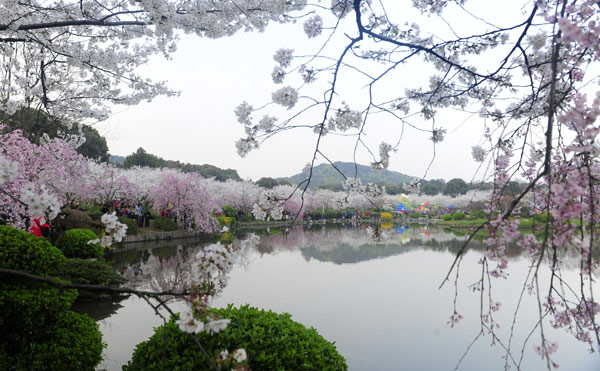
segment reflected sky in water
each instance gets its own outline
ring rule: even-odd
[[[247,251],[238,262],[222,295],[214,301],[214,306],[249,304],[258,307],[292,314],[293,319],[316,329],[327,339],[335,342],[340,353],[346,358],[351,370],[453,370],[479,330],[480,294],[471,292],[467,286],[481,278],[481,265],[477,264],[482,254],[476,242],[466,255],[461,265],[458,302],[458,310],[465,318],[452,329],[448,323],[453,310],[454,288],[451,284],[438,289],[461,245],[462,237],[433,227],[387,228],[380,243],[374,243],[367,230],[361,226],[356,228],[327,228],[272,230],[273,235],[262,239],[257,250]],[[100,321],[105,341],[109,344],[102,367],[111,370],[116,370],[129,359],[134,345],[152,335],[152,327],[163,323],[147,305],[138,299],[130,298],[123,301]],[[503,326],[496,330],[501,339],[508,340],[515,306],[522,289],[529,265],[528,258],[515,248],[510,248],[509,278],[494,280],[493,299],[502,302],[502,308],[495,315],[496,321]],[[584,346],[563,331],[544,326],[544,330],[550,340],[559,342],[559,348],[553,359],[565,370],[600,370],[600,357],[597,353],[590,355]],[[158,261],[175,252],[174,248],[112,255],[116,269],[138,279],[133,283],[141,288]],[[460,365],[458,370],[503,370],[505,350],[499,345],[491,346],[492,338],[488,334],[475,343]],[[516,321],[512,349],[518,363],[525,337],[532,331],[538,316],[535,298],[526,294]],[[539,332],[535,332],[524,349],[521,370],[543,370],[546,364],[533,351],[534,345],[540,344]],[[578,280],[574,270],[564,273],[564,279]]]

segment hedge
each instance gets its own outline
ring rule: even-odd
[[[174,231],[178,229],[178,227],[174,220],[172,218],[164,217],[159,217],[161,218],[153,219],[151,221],[151,227],[155,229],[158,229],[164,231]]]
[[[226,308],[211,310],[220,317],[231,319],[231,322],[225,330],[217,334],[210,335],[204,332],[195,335],[211,357],[216,360],[219,353],[227,348],[230,352],[243,347],[248,355],[249,368],[256,370],[347,370],[345,359],[339,354],[334,344],[326,340],[313,328],[307,328],[303,325],[292,320],[289,313],[280,314],[251,307],[247,305],[235,308],[231,305]],[[191,335],[180,330],[172,319],[165,327],[157,327],[153,336],[146,341],[137,345],[132,358],[123,370],[202,370],[210,369],[209,364],[198,348]]]
[[[101,360],[103,344],[97,324],[87,316],[70,311],[69,308],[77,296],[77,290],[60,290],[54,287],[23,278],[9,277],[0,280],[0,341],[0,370],[46,370],[50,369],[71,370],[92,370]],[[8,226],[0,226],[0,267],[20,270],[47,277],[51,272],[62,268],[66,262],[64,255],[56,248],[44,239]]]

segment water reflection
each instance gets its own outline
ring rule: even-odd
[[[349,225],[316,225],[306,228],[274,229],[259,231],[263,237],[257,249],[245,251],[229,278],[229,285],[214,302],[215,306],[246,304],[292,314],[294,319],[308,326],[314,326],[326,338],[336,342],[338,349],[347,359],[351,370],[452,370],[479,330],[480,296],[466,287],[480,277],[481,266],[477,264],[483,249],[481,242],[473,241],[462,265],[458,307],[465,319],[452,330],[447,322],[453,310],[454,287],[438,288],[456,253],[464,243],[464,236],[449,233],[435,226],[387,226],[381,231],[383,237],[375,243],[367,225]],[[101,322],[101,328],[109,345],[103,367],[116,370],[128,360],[135,344],[148,338],[152,326],[160,325],[160,320],[146,307],[136,299],[131,298],[119,303],[124,306]],[[111,258],[116,269],[126,275],[136,287],[151,287],[157,276],[173,277],[173,262],[184,265],[200,246],[196,245],[172,247],[112,254]],[[507,254],[512,265],[509,278],[495,281],[495,296],[503,300],[502,310],[496,314],[497,322],[507,324],[497,332],[507,338],[514,309],[529,266],[529,258],[515,246],[510,246]],[[562,331],[546,328],[547,336],[560,344],[556,359],[563,369],[600,370],[600,356],[587,354],[584,346]],[[502,369],[504,352],[500,346],[490,347],[490,336],[476,343],[460,366],[460,370]],[[537,310],[521,311],[515,326],[514,344],[522,344],[537,322]],[[523,349],[524,358],[521,370],[545,369],[545,364],[533,351],[534,344],[539,343],[539,336],[535,334]],[[575,270],[563,273],[564,280],[577,279],[576,260],[569,266]],[[536,308],[535,297],[527,296],[522,303],[522,308]],[[516,347],[517,357],[521,349]]]
[[[402,254],[417,249],[456,253],[463,247],[467,235],[466,231],[456,231],[440,228],[434,225],[391,225],[387,228],[381,228],[378,232],[378,236],[374,239],[371,225],[362,224],[340,225],[314,225],[309,228],[298,228],[284,229],[280,233],[268,236],[262,239],[259,247],[261,252],[268,253],[282,250],[287,251],[299,250],[308,262],[311,259],[339,264],[356,263],[363,261]],[[510,259],[519,257],[524,251],[515,244],[508,245],[506,256]],[[475,237],[469,244],[469,250],[482,250],[486,247],[481,241],[483,237]]]
[[[72,308],[75,311],[79,313],[87,313],[90,317],[96,321],[100,321],[108,318],[116,314],[119,309],[123,308],[122,302],[128,299],[128,295],[121,295],[119,296],[115,295],[109,300],[94,300],[76,301]]]

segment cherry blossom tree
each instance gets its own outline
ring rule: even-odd
[[[196,173],[183,173],[179,171],[171,169],[163,169],[154,187],[149,190],[148,195],[149,199],[153,204],[155,209],[172,210],[185,225],[186,228],[193,229],[208,233],[215,232],[218,230],[218,223],[212,215],[213,212],[220,210],[217,204],[211,196],[202,185],[202,177]]]
[[[61,140],[56,140],[42,146],[34,144],[24,137],[20,131],[15,131],[0,135],[0,161],[3,170],[2,181],[0,185],[0,207],[3,211],[5,222],[19,228],[28,228],[29,221],[33,218],[46,217],[50,220],[56,216],[61,206],[71,199],[76,198],[84,187],[80,175],[86,171],[86,160],[69,147],[67,143]]]
[[[289,14],[303,9],[307,1],[257,1],[253,0],[231,1],[159,1],[125,2],[112,0],[100,2],[86,0],[48,3],[30,2],[18,2],[7,0],[0,2],[0,52],[4,57],[0,62],[0,83],[3,88],[0,93],[0,110],[11,113],[22,107],[32,107],[42,109],[52,116],[67,122],[106,118],[112,103],[132,105],[162,95],[177,95],[162,82],[154,82],[138,73],[137,68],[146,63],[152,55],[161,54],[168,58],[176,49],[179,31],[209,38],[218,38],[232,35],[238,31],[263,30],[271,22],[285,23],[292,20]]]
[[[319,206],[317,206],[325,211],[331,209],[338,210],[342,208],[345,202],[345,193],[341,192],[335,192],[330,190],[324,189],[320,189],[314,192],[314,197]]]
[[[110,164],[97,162],[93,160],[89,160],[88,165],[88,170],[83,176],[87,185],[89,194],[89,199],[102,204],[116,200],[134,192],[134,186],[127,178],[122,170]]]
[[[242,181],[228,180],[225,182],[221,182],[211,179],[205,179],[202,184],[213,197],[220,207],[227,206],[231,206],[248,214],[250,213],[254,204],[258,202],[261,192],[262,194],[263,189],[251,181]]]
[[[148,198],[150,190],[155,187],[157,182],[161,175],[162,169],[155,168],[135,166],[127,169],[118,169],[132,186],[127,188],[126,186],[124,196],[131,201],[137,201]]]

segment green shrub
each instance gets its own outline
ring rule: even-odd
[[[442,219],[445,221],[448,221],[453,220],[453,216],[450,214],[447,214],[443,215]]]
[[[486,217],[485,213],[481,210],[476,210],[470,213],[470,219],[482,219],[486,218]]]
[[[93,231],[85,229],[72,229],[67,231],[56,241],[56,245],[63,253],[66,257],[73,258],[97,258],[102,257],[104,250],[100,244],[94,243],[87,243],[91,240],[99,238]]]
[[[64,264],[66,260],[60,250],[53,246],[45,239],[36,237],[31,234],[9,226],[0,226],[0,266],[2,267],[23,270],[39,275],[47,275],[50,269],[54,269]]]
[[[543,213],[539,214],[535,214],[534,219],[535,220],[539,222],[544,223],[548,222],[549,218],[549,214],[547,213]]]
[[[217,219],[221,227],[222,226],[228,226],[232,223],[234,223],[236,222],[236,218],[234,217],[223,216],[219,216],[215,219]]]
[[[453,220],[461,220],[465,219],[465,214],[462,212],[456,212],[453,216]]]
[[[210,335],[203,333],[195,335],[211,357],[216,360],[218,354],[225,349],[232,351],[239,348],[244,348],[248,355],[249,368],[256,370],[346,370],[347,366],[344,359],[337,351],[333,343],[326,340],[313,328],[308,329],[303,325],[292,320],[288,313],[280,314],[246,306],[234,309],[231,305],[223,309],[212,309],[221,317],[231,319],[231,323],[221,333]],[[146,341],[137,345],[132,358],[122,370],[206,370],[210,368],[206,360],[199,351],[190,334],[182,332],[172,319],[167,325],[166,332],[164,327],[157,327],[153,336]]]
[[[224,206],[222,209],[223,216],[224,215],[228,217],[232,217],[232,218],[236,217],[236,213],[237,213],[236,209],[231,206]]]
[[[251,214],[246,214],[248,215],[244,215],[240,221],[245,222],[254,222],[255,220],[254,216]]]
[[[333,210],[328,210],[328,211],[324,213],[325,219],[336,219],[338,216],[338,212]]]
[[[178,229],[178,227],[174,220],[171,218],[162,217],[155,219],[151,220],[151,227],[155,229],[158,229],[164,231],[174,231]]]
[[[410,218],[415,219],[419,218],[423,215],[421,213],[413,212],[415,213],[411,213],[410,216],[409,214]]]
[[[68,259],[66,264],[51,272],[51,275],[77,284],[86,284],[103,285],[118,286],[128,281],[113,270],[109,264],[102,260],[94,261],[75,258],[73,259]]]
[[[97,325],[89,317],[68,311],[77,295],[77,290],[60,290],[54,287],[23,278],[3,277],[0,283],[0,339],[0,370],[45,370],[49,369],[72,370],[92,370],[100,362],[103,346]],[[0,267],[22,270],[46,277],[51,271],[60,269],[66,262],[64,255],[56,248],[50,245],[46,240],[8,226],[0,226]]]
[[[102,351],[104,346],[102,342],[102,335],[96,322],[88,316],[70,311],[66,311],[57,316],[55,325],[52,329],[51,341],[29,343],[19,354],[3,354],[0,350],[0,368],[5,370],[94,370],[96,365],[102,360]]]
[[[127,218],[129,217],[120,216],[119,218],[118,216],[118,221],[126,225],[127,225],[127,229],[126,234],[129,235],[137,235],[139,230],[138,228],[137,221],[133,219]]]

